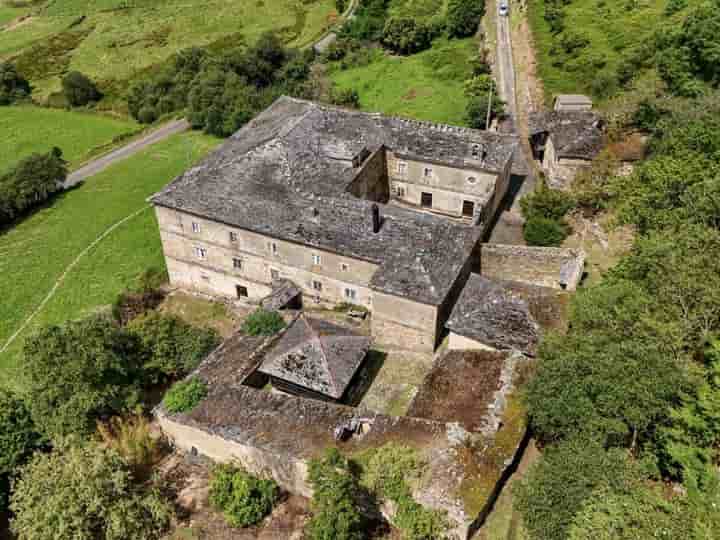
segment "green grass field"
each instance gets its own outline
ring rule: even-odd
[[[0,27],[4,26],[28,11],[26,8],[18,8],[14,7],[6,6],[0,3]]]
[[[538,63],[538,73],[544,84],[546,100],[550,101],[553,95],[561,93],[585,93],[599,97],[602,89],[592,85],[597,77],[587,76],[588,70],[595,75],[604,72],[615,73],[624,53],[635,47],[645,46],[653,32],[663,23],[679,23],[691,7],[698,4],[703,0],[688,0],[688,7],[669,18],[663,14],[668,0],[648,0],[634,3],[617,0],[609,0],[602,2],[595,0],[575,0],[565,7],[565,27],[586,37],[590,42],[581,52],[579,58],[559,65],[552,65],[558,59],[551,49],[560,39],[551,33],[548,24],[544,19],[544,0],[533,0],[528,3],[528,16],[532,31]],[[583,69],[583,65],[595,67]]]
[[[0,347],[6,341],[41,302],[67,266],[104,231],[112,225],[146,205],[145,200],[220,142],[216,139],[196,133],[187,133],[170,138],[112,167],[89,180],[83,185],[60,196],[49,206],[40,210],[0,235]],[[41,324],[58,323],[82,316],[110,303],[142,271],[152,266],[164,267],[157,227],[152,210],[147,210],[115,230],[83,258],[66,277],[54,296],[29,327],[0,358],[0,384],[15,385],[14,369],[18,365],[23,337]]]
[[[63,150],[65,159],[73,166],[81,163],[96,149],[110,144],[114,138],[139,130],[139,125],[132,121],[116,119],[93,114],[27,106],[13,106],[0,108],[0,171],[6,170],[16,161],[33,153],[46,152],[54,146],[58,146]]]
[[[230,37],[239,44],[253,41],[265,30],[277,30],[290,45],[299,46],[309,42],[336,20],[334,0],[64,0],[50,3],[26,23],[13,30],[0,33],[0,57],[17,56],[18,63],[29,75],[36,88],[35,98],[43,98],[59,90],[61,73],[77,69],[100,83],[101,87],[115,88],[118,81],[127,81],[146,69],[163,61],[176,51],[195,45],[205,45]]]
[[[354,88],[359,92],[361,109],[438,122],[465,125],[465,110],[467,101],[464,95],[464,82],[470,75],[469,59],[477,52],[477,45],[474,39],[447,41],[438,39],[431,49],[415,55],[404,57],[388,55],[379,49],[373,52],[373,60],[369,65],[346,70],[332,69],[330,76],[339,88]]]

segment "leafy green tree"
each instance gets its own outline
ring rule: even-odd
[[[255,336],[262,335],[272,335],[282,330],[285,326],[284,318],[276,311],[270,311],[260,308],[249,315],[244,322],[242,327],[242,331],[249,335]]]
[[[276,483],[270,479],[260,479],[251,475],[244,470],[231,465],[219,465],[213,469],[210,484],[209,501],[216,509],[222,512],[228,524],[234,527],[246,527],[258,523],[270,513],[279,496],[279,489]]]
[[[543,181],[535,191],[525,196],[521,201],[521,208],[526,221],[523,231],[525,239],[529,245],[542,246],[558,246],[570,234],[570,228],[564,219],[566,213],[575,206],[575,202],[571,195],[559,190],[550,189]]]
[[[167,392],[163,400],[163,404],[167,411],[173,414],[189,412],[197,406],[208,394],[208,388],[206,383],[197,377],[192,377],[176,383]]]
[[[23,470],[13,489],[11,508],[14,514],[11,527],[20,540],[46,540],[50,538],[64,538],[118,540],[155,540],[169,527],[172,512],[170,506],[155,489],[144,490],[135,484],[126,464],[117,453],[94,444],[75,446],[62,444],[49,454],[38,453]]]
[[[31,94],[31,87],[28,81],[21,75],[17,71],[13,64],[6,62],[4,63],[0,62],[0,106],[5,106],[15,102],[29,98]]]
[[[447,9],[446,22],[446,26],[449,36],[455,38],[462,38],[474,35],[478,28],[481,19],[485,12],[485,0],[449,0]]]
[[[62,156],[62,151],[56,147],[46,154],[34,154],[22,160],[11,170],[0,176],[0,225],[9,223],[16,219],[32,208],[44,203],[54,194],[62,189],[62,184],[67,176],[67,165]]]
[[[526,221],[523,228],[523,235],[527,244],[531,246],[560,246],[568,235],[568,228],[563,222],[540,216],[533,216]]]
[[[99,101],[103,96],[93,81],[81,73],[76,71],[72,71],[63,76],[62,83],[63,94],[70,105],[74,107],[85,106],[93,102]]]
[[[347,4],[346,5],[346,0],[335,0],[335,4],[338,14],[343,14],[345,11]]]
[[[71,322],[63,326],[48,326],[26,340],[23,352],[24,360],[25,387],[27,392],[27,405],[37,428],[52,439],[71,434],[87,435],[94,427],[96,419],[106,415],[116,414],[132,407],[138,402],[138,381],[141,370],[142,353],[137,337],[118,327],[107,317],[93,316],[83,320]]]
[[[306,529],[306,534],[309,540],[363,540],[368,538],[366,519],[358,508],[357,500],[359,493],[359,487],[346,459],[334,448],[330,448],[324,456],[310,461],[308,478],[313,487],[314,492],[312,502],[313,515]]]
[[[195,327],[174,316],[163,315],[155,310],[145,315],[138,317],[128,324],[127,330],[139,338],[142,347],[147,356],[143,366],[146,380],[149,375],[153,382],[177,378],[190,372],[197,367],[201,360],[220,343],[220,338],[215,330]]]
[[[383,31],[382,42],[384,46],[399,54],[406,55],[417,53],[430,47],[432,38],[429,28],[423,23],[408,17],[392,17],[387,20]]]

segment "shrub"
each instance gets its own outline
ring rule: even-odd
[[[220,339],[217,333],[213,329],[199,328],[193,326],[174,316],[164,315],[154,311],[138,317],[128,324],[127,329],[139,339],[146,357],[143,367],[152,382],[176,378],[184,375],[196,368],[202,359],[220,343]]]
[[[270,311],[260,308],[249,315],[244,322],[242,327],[242,331],[249,335],[254,336],[265,335],[267,336],[274,335],[285,327],[285,322],[281,315],[275,311]]]
[[[228,524],[234,527],[245,527],[256,524],[269,514],[278,498],[279,489],[276,483],[270,479],[259,479],[238,468],[231,465],[220,465],[213,469],[210,485],[209,501],[218,510],[222,512]]]
[[[374,41],[379,40],[382,36],[387,14],[388,0],[369,0],[360,2],[353,18],[344,25],[340,32],[341,37],[350,37],[357,40],[366,41]]]
[[[114,417],[106,423],[98,422],[97,427],[98,436],[104,447],[113,449],[122,457],[131,470],[134,478],[143,480],[148,478],[152,471],[152,467],[159,462],[163,455],[163,448],[160,440],[151,433],[150,422],[138,409],[133,415],[126,417]]]
[[[30,463],[22,469],[19,480],[15,483],[11,500],[11,508],[15,515],[11,525],[13,532],[22,540],[46,540],[50,538],[101,538],[105,540],[155,540],[169,527],[172,512],[170,506],[155,489],[144,490],[134,483],[132,476],[124,461],[117,453],[94,444],[71,446],[63,444],[48,454],[37,453]]]
[[[485,10],[485,4],[484,0],[449,0],[446,18],[446,27],[449,36],[457,38],[467,37],[475,34]]]
[[[344,13],[347,6],[347,4],[346,0],[335,0],[335,4],[338,14],[342,14]]]
[[[23,352],[27,404],[33,419],[39,430],[52,438],[73,434],[87,435],[95,425],[95,420],[103,416],[114,414],[133,408],[138,402],[142,355],[140,345],[136,337],[117,327],[109,317],[93,316],[83,320],[71,322],[63,326],[48,326],[26,340]]]
[[[149,268],[138,275],[132,286],[126,291],[120,294],[113,304],[112,309],[113,317],[120,325],[124,326],[137,317],[155,308],[161,303],[164,298],[164,294],[160,289],[167,280],[167,272],[154,268]]]
[[[8,105],[17,101],[29,98],[31,91],[31,87],[28,81],[21,75],[17,71],[13,64],[7,63],[0,63],[0,106]]]
[[[167,391],[163,400],[163,404],[167,411],[171,413],[179,413],[188,412],[197,406],[208,394],[207,384],[195,376],[190,378],[176,383]]]
[[[53,148],[50,152],[43,154],[33,154],[19,162],[12,170],[0,175],[0,225],[11,222],[29,210],[49,200],[52,195],[62,190],[62,185],[67,176],[67,166],[62,157],[62,151],[58,148]]]
[[[556,220],[544,217],[534,216],[525,222],[523,230],[523,236],[528,245],[533,246],[560,246],[569,233],[567,226]]]
[[[397,53],[405,55],[417,53],[430,47],[432,38],[430,30],[426,25],[412,18],[400,17],[399,18],[391,17],[386,23],[383,30],[382,43],[388,48]]]
[[[331,92],[331,101],[334,105],[352,108],[359,108],[359,95],[357,90],[351,88],[341,89],[333,88]]]
[[[84,106],[97,101],[103,96],[97,88],[94,82],[80,72],[72,71],[63,77],[62,82],[62,88],[64,96],[69,104],[76,107]]]

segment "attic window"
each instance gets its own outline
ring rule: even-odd
[[[473,185],[477,182],[477,178],[473,176],[469,176],[466,181],[467,181],[468,184]]]

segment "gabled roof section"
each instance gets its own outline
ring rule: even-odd
[[[594,112],[586,111],[550,111],[550,112],[532,114],[529,120],[530,136],[546,133],[552,138],[556,154],[562,158],[593,159],[604,147],[606,140],[602,118]]]
[[[259,369],[263,373],[340,400],[356,372],[360,367],[370,347],[371,338],[357,334],[349,330],[325,321],[310,318],[303,314],[294,321],[272,349],[268,351]]]

